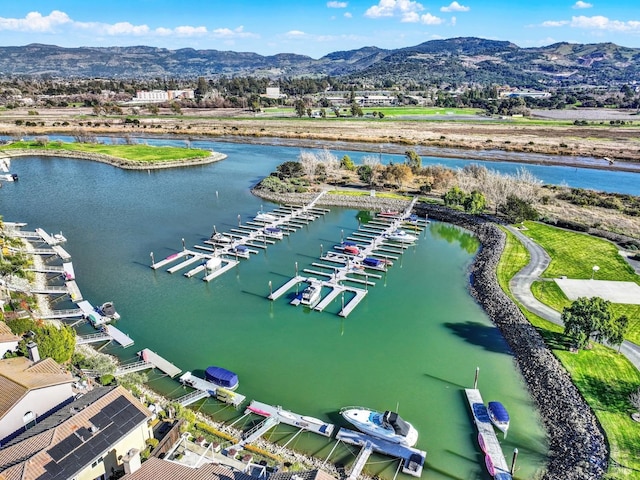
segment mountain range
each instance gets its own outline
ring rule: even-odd
[[[336,76],[377,84],[381,82],[477,84],[497,83],[530,88],[561,85],[602,85],[630,83],[640,78],[640,49],[623,47],[610,43],[586,44],[556,43],[545,47],[522,48],[510,42],[465,37],[428,41],[415,46],[389,50],[373,47],[331,53],[319,59],[297,54],[282,54],[263,56],[256,53],[212,50],[198,50],[187,48],[175,50],[144,46],[118,47],[87,47],[69,48],[40,44],[0,47],[0,76],[34,76],[100,78],[155,78],[159,77],[190,78],[220,76],[258,76],[265,77]]]

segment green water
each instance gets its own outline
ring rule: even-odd
[[[23,221],[51,232],[64,231],[83,296],[94,304],[113,299],[122,318],[117,326],[137,342],[130,349],[109,348],[125,361],[133,359],[140,348],[150,348],[185,370],[201,373],[208,365],[219,365],[237,372],[240,378],[240,392],[248,397],[346,426],[337,413],[342,406],[361,405],[377,409],[396,409],[421,432],[418,447],[429,452],[423,478],[487,478],[462,389],[472,386],[476,366],[480,366],[480,388],[486,401],[501,400],[511,413],[512,425],[503,447],[509,460],[514,447],[520,449],[517,478],[532,478],[545,462],[546,446],[542,430],[504,340],[467,292],[468,268],[478,244],[470,233],[445,224],[433,223],[369,293],[347,319],[339,318],[340,296],[322,313],[291,306],[286,296],[274,302],[267,301],[270,280],[275,289],[294,275],[296,261],[301,272],[332,246],[358,228],[358,211],[332,208],[330,213],[211,282],[149,269],[151,251],[157,261],[180,249],[182,237],[188,247],[207,239],[214,225],[222,232],[253,216],[263,206],[266,211],[276,207],[251,196],[249,187],[278,164],[299,154],[295,149],[278,148],[245,150],[239,145],[229,145],[225,162],[197,168],[151,172],[126,172],[105,165],[75,160],[27,158],[12,162],[21,179],[0,191],[1,211],[6,221]],[[327,456],[334,442],[303,433],[290,446],[323,457]],[[374,455],[366,471],[392,479],[398,462]],[[186,393],[177,382],[155,374],[150,386],[174,398]],[[238,417],[241,413],[211,400],[197,407],[227,421]],[[357,452],[341,446],[330,460],[351,463]],[[279,425],[269,438],[283,442],[291,437],[292,430]]]

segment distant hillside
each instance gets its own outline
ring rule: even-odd
[[[640,49],[622,47],[609,43],[583,45],[579,44],[560,43],[538,48],[521,48],[510,42],[488,40],[477,38],[454,38],[429,41],[415,46],[392,50],[369,47],[348,51],[334,52],[319,59],[293,54],[283,54],[264,56],[249,52],[185,49],[173,50],[143,46],[98,48],[94,47],[64,48],[50,45],[34,44],[18,47],[0,47],[0,75],[18,75],[63,77],[140,78],[168,77],[179,78],[203,76],[266,76],[274,78],[286,76],[339,76],[378,83],[382,81],[405,81],[437,83],[497,83],[525,87],[540,87],[558,85],[627,83],[640,78]]]

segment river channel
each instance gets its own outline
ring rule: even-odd
[[[511,413],[512,425],[503,447],[509,461],[514,448],[519,448],[517,478],[533,478],[544,464],[547,449],[544,434],[508,348],[498,331],[467,292],[468,268],[479,245],[472,235],[456,227],[434,222],[371,290],[363,302],[345,319],[338,316],[339,298],[322,313],[289,305],[286,297],[274,302],[267,300],[269,280],[276,288],[294,275],[296,262],[302,270],[352,231],[368,213],[333,207],[328,214],[209,283],[149,268],[151,251],[158,260],[181,249],[183,238],[188,248],[208,238],[214,226],[224,232],[254,216],[259,209],[270,210],[277,206],[253,197],[249,189],[282,162],[297,159],[300,148],[201,141],[192,144],[228,154],[227,160],[206,166],[156,171],[125,171],[104,164],[71,159],[29,157],[13,159],[12,169],[21,179],[0,189],[0,212],[6,221],[22,221],[53,233],[62,231],[68,240],[64,247],[72,256],[78,283],[85,299],[96,304],[112,299],[122,317],[117,326],[136,341],[129,349],[107,348],[124,361],[133,360],[138,349],[151,348],[184,370],[201,374],[208,365],[219,365],[237,372],[240,378],[239,392],[254,399],[345,426],[337,412],[343,406],[360,405],[382,410],[397,410],[421,432],[418,447],[428,452],[423,479],[487,478],[462,389],[472,386],[476,367],[480,367],[480,388],[485,400],[501,400]],[[547,183],[561,183],[638,194],[634,174],[536,166],[532,171]],[[304,433],[289,446],[325,458],[334,442]],[[154,374],[150,387],[175,398],[185,393],[176,381]],[[397,464],[384,457],[374,456],[366,471],[392,479]],[[228,422],[241,413],[210,400],[198,408]],[[330,460],[351,463],[357,452],[341,446]],[[282,442],[289,440],[292,430],[279,426],[269,438]],[[423,159],[423,163],[461,164],[462,160]],[[366,153],[333,151],[338,156],[348,153],[357,163]],[[515,169],[512,163],[494,163],[491,168]]]

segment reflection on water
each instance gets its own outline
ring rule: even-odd
[[[469,254],[474,254],[480,246],[479,240],[470,232],[464,229],[454,225],[439,222],[435,223],[430,223],[430,231],[433,236],[444,240],[451,244],[456,243]]]

